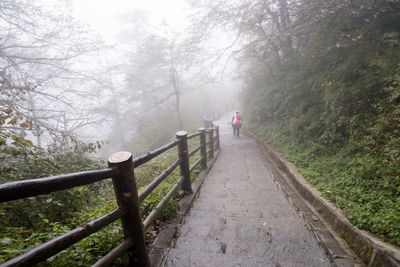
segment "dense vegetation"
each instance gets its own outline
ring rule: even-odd
[[[177,130],[198,128],[201,122],[201,110],[207,106],[190,92],[196,82],[189,72],[192,61],[177,38],[169,34],[164,24],[162,31],[148,22],[147,13],[142,10],[129,10],[124,22],[127,27],[121,35],[121,42],[130,45],[126,52],[118,51],[114,45],[109,47],[84,23],[77,21],[74,16],[72,3],[68,1],[55,1],[43,4],[38,1],[17,0],[0,2],[0,183],[96,169],[105,168],[105,162],[92,156],[103,145],[102,152],[105,157],[119,150],[126,150],[138,155],[170,142]],[[0,263],[7,260],[113,210],[116,206],[113,189],[110,180],[41,196],[0,204]],[[120,223],[116,222],[48,260],[41,265],[54,266],[88,266],[119,244],[123,235]],[[176,159],[176,151],[171,151],[136,170],[138,185],[141,189]],[[178,169],[141,204],[143,217],[147,215],[177,181],[179,174]],[[175,215],[182,192],[178,192],[146,234],[147,241],[151,242],[162,220],[167,220]],[[108,48],[120,59],[105,60]],[[98,139],[107,141],[87,144],[81,140]],[[91,135],[96,131],[100,134],[96,137]],[[125,256],[118,261],[124,264]]]
[[[177,130],[197,127],[200,121],[197,114],[210,103],[206,95],[185,95],[202,77],[194,71],[194,53],[208,37],[234,31],[235,39],[226,51],[233,51],[233,57],[239,60],[245,82],[240,98],[248,127],[291,159],[307,179],[340,208],[354,225],[371,232],[396,245],[400,244],[400,0],[246,0],[214,0],[192,1],[193,7],[198,7],[189,39],[182,43],[151,32],[145,15],[136,14],[134,32],[144,31],[129,42],[133,44],[130,49],[132,61],[126,69],[124,87],[102,80],[92,73],[90,80],[97,80],[96,91],[107,90],[105,104],[94,110],[81,110],[82,102],[78,101],[89,97],[89,91],[80,86],[80,90],[69,90],[69,82],[89,77],[68,67],[77,65],[70,60],[97,50],[97,42],[84,39],[87,33],[71,38],[80,26],[69,19],[47,13],[30,1],[0,2],[0,30],[3,37],[1,47],[2,68],[0,75],[0,183],[105,167],[104,162],[90,156],[101,144],[83,144],[76,135],[77,128],[98,123],[105,112],[110,118],[111,140],[118,140],[113,149],[122,145],[134,153],[139,154],[166,143]],[[0,205],[0,263],[110,211],[116,207],[112,186],[108,181]],[[87,266],[119,244],[122,237],[121,224],[115,223],[43,263],[50,266]],[[168,166],[176,157],[167,154],[138,169],[136,175],[141,188]],[[176,172],[141,204],[142,213],[145,217],[180,176]],[[180,191],[159,218],[167,220],[176,213]],[[150,240],[155,229],[151,229],[145,236]]]
[[[72,230],[81,224],[110,211],[116,206],[112,193],[112,186],[104,181],[88,186],[75,188],[70,190],[61,191],[50,194],[1,204],[0,217],[0,249],[0,262],[3,262],[35,247],[39,244]],[[1,152],[2,163],[0,167],[1,183],[12,181],[28,179],[73,172],[95,169],[104,167],[104,163],[88,155],[95,149],[93,145],[88,145],[78,142],[72,147],[61,149],[55,151],[42,149],[35,147],[28,140],[20,139],[12,144],[2,143]],[[120,237],[109,234],[113,231],[121,232],[120,226],[113,226],[104,231],[97,234],[90,240],[85,240],[73,248],[50,259],[48,264],[53,265],[57,262],[61,265],[69,265],[73,262],[83,265],[94,260],[95,256],[111,249]],[[95,243],[99,245],[94,248],[90,247]],[[103,240],[110,241],[103,244]]]
[[[0,217],[0,263],[15,257],[42,243],[72,230],[80,225],[110,212],[117,207],[111,182],[108,180],[85,186],[57,192],[50,194],[1,204]],[[96,169],[105,167],[105,163],[88,155],[89,146],[80,144],[80,148],[61,155],[53,156],[43,151],[36,151],[32,154],[26,153],[17,161],[18,157],[14,157],[14,163],[0,169],[2,182],[13,180],[28,179],[50,175]],[[52,257],[39,265],[44,266],[87,266],[94,263],[113,248],[120,244],[123,238],[121,222],[116,222]],[[140,191],[150,182],[177,159],[177,154],[174,149],[167,152],[146,164],[136,169],[136,177],[138,185]],[[172,173],[168,179],[155,189],[141,204],[141,211],[143,216],[147,216],[178,180],[180,176],[179,168]],[[183,191],[179,191],[170,201],[159,216],[154,225],[149,228],[146,234],[147,241],[151,242],[164,222],[174,217],[178,207],[178,201],[183,195]],[[194,140],[189,143],[191,149],[198,145],[198,140]],[[124,255],[117,263],[126,263],[128,256]],[[198,159],[198,155],[191,158],[191,164]],[[197,168],[191,178],[195,178],[199,170]]]
[[[316,16],[317,23],[296,21],[292,32],[291,47],[281,47],[279,65],[271,59],[263,64],[252,62],[246,74],[246,86],[242,93],[242,103],[249,121],[248,127],[285,154],[285,156],[296,164],[303,175],[321,191],[323,195],[344,211],[350,221],[358,227],[369,231],[396,245],[400,245],[400,65],[400,6],[398,1],[333,1],[335,6],[321,8]]]

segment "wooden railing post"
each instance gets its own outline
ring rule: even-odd
[[[220,147],[220,141],[219,130],[219,126],[217,126],[215,127],[216,143],[216,149],[218,149],[219,151]]]
[[[183,190],[188,193],[192,193],[193,192],[191,186],[190,174],[189,161],[188,153],[187,136],[187,132],[185,131],[178,131],[176,134],[177,139],[180,141],[178,147],[178,154],[180,161],[180,172],[184,179],[182,183],[182,190]]]
[[[200,136],[200,144],[201,148],[200,150],[202,159],[201,162],[201,166],[203,169],[207,168],[207,155],[206,138],[206,129],[204,128],[199,128]]]
[[[124,152],[118,152],[110,156],[108,160],[108,166],[118,168],[118,173],[112,180],[118,205],[126,208],[128,213],[121,218],[124,232],[124,238],[133,240],[133,249],[136,253],[136,262],[132,255],[131,257],[129,266],[146,266],[150,267],[150,261],[146,252],[146,248],[144,234],[144,230],[139,205],[137,189],[134,173],[134,168],[131,153],[123,151]]]
[[[209,148],[209,155],[210,159],[213,159],[214,157],[214,143],[213,136],[214,130],[213,128],[209,128],[209,143],[210,141]]]

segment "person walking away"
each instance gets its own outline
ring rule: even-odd
[[[240,134],[240,130],[242,122],[241,116],[240,112],[236,112],[232,119],[233,135],[235,136],[239,136]]]

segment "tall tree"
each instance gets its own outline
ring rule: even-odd
[[[132,96],[131,101],[137,103],[138,111],[140,113],[154,109],[158,115],[172,104],[175,110],[177,120],[178,124],[178,128],[183,129],[183,122],[180,107],[180,102],[183,86],[183,79],[188,67],[187,58],[183,58],[182,47],[174,42],[162,37],[155,35],[149,35],[147,39],[141,44],[132,59],[130,70],[127,77],[127,82]]]
[[[74,81],[88,77],[86,72],[78,67],[81,58],[97,50],[99,46],[98,40],[87,31],[85,27],[73,20],[69,12],[68,3],[60,1],[43,7],[37,2],[22,0],[10,1],[6,0],[0,2],[0,57],[0,80],[1,90],[0,94],[1,114],[5,118],[0,126],[1,131],[4,135],[11,130],[14,135],[25,135],[26,129],[36,135],[37,145],[42,145],[41,137],[44,131],[54,133],[58,131],[57,126],[59,115],[73,104],[73,100],[83,96],[90,97],[85,89],[81,88],[73,90],[68,88]],[[14,120],[10,118],[11,113],[15,115]],[[23,121],[19,125],[15,119]]]
[[[399,70],[399,56],[400,2],[396,0],[385,1],[363,0],[336,0],[332,1],[306,0],[282,1],[264,0],[242,1],[199,1],[203,14],[197,17],[205,22],[198,28],[200,33],[209,33],[211,29],[222,26],[235,32],[240,45],[238,49],[242,54],[244,86],[242,97],[242,107],[248,115],[247,125],[295,161],[308,179],[312,182],[330,199],[343,209],[351,221],[360,228],[367,229],[396,244],[400,244],[398,197],[400,187],[398,154],[400,143],[398,136]]]

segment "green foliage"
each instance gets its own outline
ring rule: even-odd
[[[126,147],[136,155],[140,155],[164,145],[169,142],[173,141],[177,131],[183,130],[178,126],[178,119],[174,111],[169,108],[160,109],[156,115],[148,114],[143,115],[143,120],[138,122],[138,127],[134,135],[131,139],[132,141],[125,144]],[[185,106],[185,103],[182,103],[182,119],[185,126],[184,130],[190,133],[198,130],[198,127],[202,122],[199,117],[194,117],[198,114],[193,114],[193,105],[189,107]],[[158,123],[154,123],[155,120]],[[201,113],[200,109],[198,112]]]
[[[164,171],[169,166],[173,164],[177,159],[177,153],[175,150],[171,150],[164,153],[153,160],[138,168],[136,174],[139,187],[140,185],[139,193],[143,190],[145,186]],[[179,167],[171,173],[169,177],[158,186],[141,204],[141,210],[142,216],[148,216],[150,213],[167,194],[171,190],[172,186],[176,184],[180,178],[180,172]],[[178,193],[169,201],[160,214],[158,218],[162,220],[168,220],[174,217],[179,208],[178,202],[184,193],[182,190],[178,190]],[[191,151],[200,145],[197,137],[196,140],[189,140],[188,145],[189,151]],[[197,167],[191,176],[192,181],[196,178],[200,171],[200,167]],[[190,158],[190,164],[192,164],[199,159],[199,151],[195,155]]]
[[[176,149],[172,149],[158,156],[152,160],[141,166],[135,168],[135,176],[137,180],[137,184],[139,188],[147,185],[163,171],[175,162],[178,158]]]
[[[116,207],[111,184],[106,181],[89,185],[20,200],[0,204],[0,235],[5,237],[1,239],[0,250],[0,262],[8,260],[40,244],[67,232],[79,226],[82,222],[86,222],[105,214]],[[15,145],[6,142],[2,143],[2,150],[0,154],[3,160],[0,166],[0,179],[2,183],[12,181],[37,178],[65,173],[104,168],[104,162],[94,158],[87,154],[95,150],[95,144],[86,145],[77,141],[73,147],[54,148],[47,151],[35,147],[28,141],[23,138],[18,138]],[[87,266],[89,258],[94,258],[94,250],[98,250],[100,256],[108,252],[110,247],[119,244],[111,240],[109,244],[100,243],[94,248],[89,249],[79,245],[69,249],[67,254],[51,258],[48,265],[55,266],[78,265]],[[114,228],[96,236],[98,241],[110,239],[108,237]],[[81,242],[83,244],[97,240],[95,236]]]
[[[56,153],[46,152],[42,149],[36,148],[32,146],[30,149],[21,149],[20,145],[17,154],[0,153],[4,160],[0,166],[0,180],[2,183],[12,181],[30,179],[80,171],[103,168],[105,163],[93,158],[87,153],[93,150],[86,145],[80,144],[70,149]],[[71,214],[82,209],[83,202],[87,205],[91,205],[93,201],[93,197],[105,186],[101,183],[97,183],[86,187],[80,187],[65,191],[54,192],[54,193],[1,204],[1,213],[8,216],[1,216],[0,223],[4,225],[11,225],[16,223],[21,226],[30,227],[34,226],[41,228],[44,224],[43,219],[47,219],[51,221],[57,221],[60,217],[73,215]]]
[[[284,153],[287,158],[295,163],[306,178],[312,183],[329,199],[344,211],[351,222],[362,229],[369,230],[389,242],[400,245],[400,100],[400,51],[399,14],[386,3],[370,1],[353,1],[351,5],[326,16],[316,24],[308,26],[310,31],[319,34],[309,34],[307,44],[287,55],[280,68],[272,74],[268,69],[260,66],[249,71],[243,96],[243,106],[249,118],[248,125],[260,136]]]
[[[80,205],[77,210],[62,203],[64,213],[54,218],[49,218],[53,213],[41,213],[37,214],[41,209],[46,210],[51,210],[47,203],[41,207],[29,207],[31,216],[39,218],[30,220],[31,225],[26,226],[19,220],[0,224],[0,231],[2,236],[6,236],[1,242],[0,262],[8,260],[35,247],[40,244],[70,231],[82,224],[90,221],[112,211],[117,206],[114,198],[111,184],[103,184],[97,191],[89,196],[74,196]],[[119,244],[123,238],[122,227],[118,221],[76,244],[64,251],[59,253],[40,265],[43,266],[86,266],[92,264],[103,255]],[[10,211],[2,209],[5,215],[9,215]],[[85,202],[90,197],[91,203]],[[20,205],[24,209],[27,207]],[[25,216],[22,211],[21,216]]]
[[[175,161],[177,160],[177,153],[174,149],[166,152],[160,155],[154,159],[147,163],[137,168],[136,175],[139,191],[140,193],[144,188],[148,184],[165,170],[169,166]],[[141,204],[141,213],[144,217],[149,215],[150,213],[170,190],[175,183],[179,180],[179,169],[177,169],[150,194]],[[178,208],[178,196],[174,196],[167,204],[159,215],[159,219],[166,220],[170,219],[174,217]]]
[[[161,184],[142,202],[140,207],[141,209],[142,216],[146,216],[150,214],[150,213],[159,203],[171,189],[171,188],[176,182],[179,176],[175,175],[176,176],[169,179]],[[161,212],[158,217],[159,219],[163,220],[168,220],[174,218],[175,215],[179,208],[177,195],[170,200]]]
[[[114,210],[117,206],[111,181],[104,181],[87,186],[79,187],[50,194],[1,204],[0,217],[0,263],[7,261],[45,242],[70,231],[81,225],[100,217]],[[119,220],[74,245],[39,264],[39,266],[88,266],[94,263],[104,255],[120,244],[123,239],[123,230]],[[71,151],[68,155],[50,156],[40,149],[37,154],[32,155],[28,153],[26,159],[31,168],[35,168],[33,173],[39,177],[60,172],[77,171],[104,167],[104,163],[85,156],[84,149]],[[134,170],[138,185],[142,189],[177,159],[176,149],[172,149]],[[180,177],[179,167],[143,201],[140,206],[143,217],[148,216],[151,211],[170,190]],[[171,199],[158,217],[159,220],[168,220],[174,217],[179,207],[178,202],[183,195],[183,191],[178,191],[176,195]],[[6,178],[10,180],[32,178],[20,161],[16,161],[14,166],[21,165],[20,172],[16,168]],[[114,265],[126,265],[129,255],[125,254],[116,261]],[[198,145],[198,139],[189,141],[190,150]],[[198,159],[198,154],[191,159],[192,162]],[[194,179],[198,173],[198,167],[192,178]],[[19,175],[13,178],[14,173]],[[67,157],[69,162],[64,161]],[[6,173],[4,168],[2,173]]]

